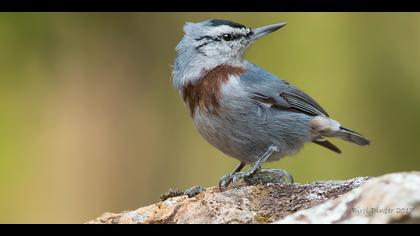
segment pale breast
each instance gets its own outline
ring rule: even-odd
[[[252,129],[253,123],[251,118],[255,113],[255,104],[251,104],[246,91],[241,84],[240,76],[234,75],[230,75],[227,80],[222,83],[219,90],[220,96],[217,104],[217,110],[203,109],[197,106],[192,116],[195,125],[200,134],[211,144],[227,155],[248,163],[252,163],[258,153],[256,149],[250,150],[247,148],[257,146],[250,144],[253,137],[258,134]],[[216,111],[214,114],[212,111]]]

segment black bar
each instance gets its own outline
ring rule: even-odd
[[[180,12],[190,12],[194,11],[207,12],[213,11],[254,12],[276,11],[283,12],[311,12],[315,11],[328,12],[358,12],[363,11],[386,12],[403,12],[420,11],[420,5],[414,0],[384,1],[358,0],[255,0],[251,1],[239,0],[227,0],[223,1],[217,0],[165,0],[143,1],[139,0],[43,0],[0,0],[0,11],[33,11],[56,12],[66,11],[87,12],[154,12],[171,12],[175,11]]]

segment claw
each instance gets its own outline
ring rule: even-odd
[[[231,184],[235,187],[239,186],[237,185],[239,181],[253,174],[250,172],[246,171],[248,172],[238,172],[226,175],[221,178],[219,182],[219,188],[222,192],[223,191]]]
[[[232,185],[235,187],[237,187],[237,184],[240,179],[243,178],[240,174],[242,173],[239,172],[232,175]]]
[[[224,176],[220,179],[218,184],[220,191],[225,191],[226,189],[232,181],[232,174],[228,174]]]

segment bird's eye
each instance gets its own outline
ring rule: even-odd
[[[233,38],[232,34],[223,34],[222,37],[225,41],[229,41],[233,40]]]

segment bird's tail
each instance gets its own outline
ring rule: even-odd
[[[327,117],[321,116],[317,116],[311,121],[311,125],[314,130],[321,136],[328,137],[337,137],[346,141],[357,144],[363,146],[367,145],[371,142],[367,138],[356,132],[349,129],[343,127],[336,121]]]
[[[357,144],[362,146],[369,145],[370,143],[370,142],[367,138],[356,132],[346,128],[342,127],[340,127],[339,131],[336,132],[335,137],[337,137],[346,141]]]

